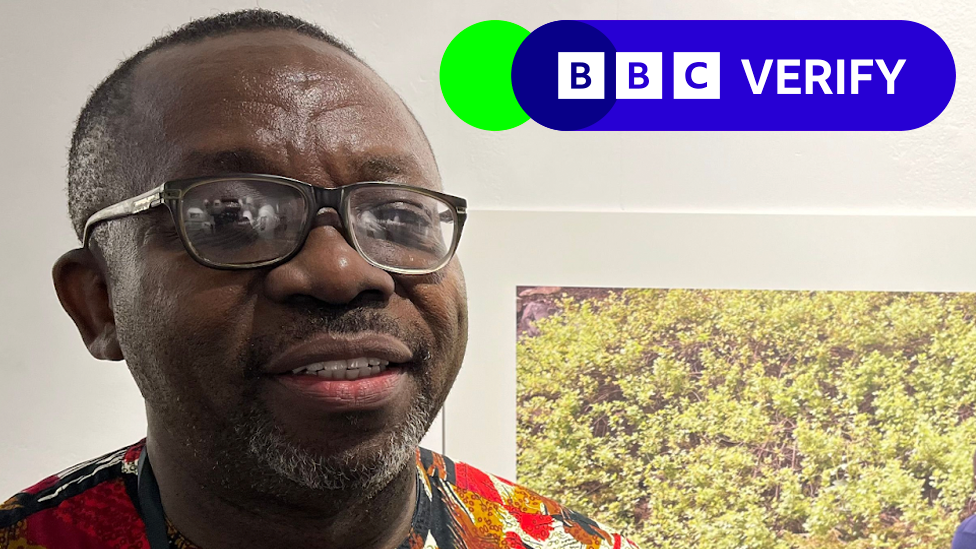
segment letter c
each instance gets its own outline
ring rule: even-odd
[[[703,62],[694,62],[688,66],[685,72],[685,80],[690,87],[696,89],[702,89],[706,88],[708,84],[707,81],[700,83],[696,82],[691,76],[695,68],[707,68],[707,63]]]

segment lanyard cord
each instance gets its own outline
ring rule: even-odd
[[[144,448],[138,462],[138,496],[150,549],[169,549],[169,538],[158,486],[148,456],[148,449]]]

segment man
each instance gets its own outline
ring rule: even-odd
[[[390,87],[337,40],[307,22],[272,12],[251,10],[201,19],[159,39],[124,63],[95,90],[78,120],[69,157],[69,210],[83,247],[64,254],[53,269],[58,296],[94,357],[126,361],[146,403],[148,431],[146,440],[67,470],[16,495],[0,508],[0,548],[198,547],[207,548],[627,547],[630,542],[590,520],[528,490],[417,447],[454,381],[465,349],[467,322],[463,277],[454,253],[466,215],[464,200],[443,193],[434,157],[420,126]]]

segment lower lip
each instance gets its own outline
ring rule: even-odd
[[[367,378],[352,380],[333,380],[305,374],[292,374],[278,375],[273,378],[280,386],[299,397],[329,411],[340,412],[376,410],[383,407],[394,398],[403,385],[405,374],[401,367],[389,368],[377,375]]]

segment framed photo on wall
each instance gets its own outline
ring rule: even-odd
[[[744,544],[783,539],[791,546],[866,538],[915,540],[918,546],[944,546],[971,505],[974,420],[969,389],[976,381],[976,358],[967,351],[976,339],[976,253],[966,242],[976,220],[961,217],[728,215],[550,212],[476,212],[462,257],[472,314],[467,360],[445,411],[445,448],[450,455],[502,472],[536,489],[552,492],[605,520],[627,524],[638,542],[655,543],[684,534],[700,541],[737,539]]]

